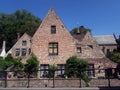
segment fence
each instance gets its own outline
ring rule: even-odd
[[[86,87],[86,85],[84,81],[80,77],[78,78],[73,77],[69,78],[63,76],[65,75],[58,76],[57,73],[58,72],[60,71],[56,69],[54,77],[50,77],[49,75],[44,76],[40,75],[39,77],[32,76],[31,74],[27,74],[26,76],[17,74],[19,75],[14,76],[14,73],[10,71],[1,71],[0,74],[0,87],[5,87],[3,88],[10,87],[10,88],[17,87],[27,87],[25,88],[34,87],[45,87],[43,88],[48,87],[52,88],[57,87]],[[91,80],[89,84],[90,84],[90,87],[116,87],[120,85],[120,78],[118,74],[119,74],[120,70],[119,70],[115,68],[112,68],[108,69],[87,69],[86,71],[91,78]],[[38,70],[37,73],[43,72],[43,70]],[[51,71],[48,68],[47,72]]]

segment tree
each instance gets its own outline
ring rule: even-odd
[[[120,52],[112,52],[108,54],[107,57],[111,60],[116,63],[120,63]]]
[[[76,27],[71,30],[70,33],[73,35],[77,35],[75,34],[81,33],[85,34],[87,31],[91,32],[91,30],[87,28],[83,27],[85,26],[79,26],[81,27]]]
[[[6,47],[7,51],[14,45],[17,40],[17,33],[19,33],[21,37],[25,32],[31,35],[32,36],[37,29],[41,22],[41,19],[35,16],[29,12],[25,10],[17,10],[16,12],[11,14],[7,14],[1,13],[0,16],[0,44],[1,46],[4,39],[6,41],[7,49]]]
[[[85,70],[88,66],[88,62],[87,62],[84,60],[80,60],[75,56],[73,56],[68,59],[66,65],[67,63],[66,72],[65,70],[65,75],[69,77],[78,77],[82,79],[86,82],[86,86],[88,86],[88,84],[90,81],[91,80],[87,74]]]
[[[57,66],[54,62],[54,64],[50,65],[50,74],[53,78],[53,89],[55,85],[54,81],[55,75],[55,71],[57,70]]]
[[[39,61],[38,61],[36,56],[35,55],[31,55],[33,56],[27,60],[27,64],[25,66],[25,72],[28,74],[32,74],[37,75],[37,71],[39,67]]]
[[[0,71],[3,71],[5,68],[5,61],[1,56],[0,58]]]
[[[16,58],[15,60],[14,58],[14,70],[15,68],[14,75],[15,75],[24,73],[23,68],[24,70],[24,64],[22,63],[20,58]]]
[[[4,61],[5,62],[4,66],[4,70],[8,68],[13,65],[14,65],[14,63],[15,59],[13,58],[11,54],[8,54]]]
[[[57,66],[54,62],[54,64],[50,65],[50,71],[49,74],[50,72],[50,77],[54,77],[55,71],[57,70]]]

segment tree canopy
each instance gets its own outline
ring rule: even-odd
[[[83,27],[85,26],[79,26],[81,27],[76,27],[71,30],[70,32],[73,36],[74,35],[81,32],[85,34],[88,30],[89,31],[91,32],[91,30],[87,28]]]
[[[73,57],[68,58],[66,65],[67,65],[66,68],[65,75],[69,77],[75,77],[80,78],[84,80],[86,84],[87,87],[90,80],[89,76],[88,75],[85,70],[88,66],[88,62],[84,60],[81,59],[80,61],[76,56],[71,56]]]
[[[17,34],[19,33],[21,37],[25,32],[32,36],[40,24],[41,23],[41,19],[35,16],[29,12],[25,10],[17,10],[17,11],[11,14],[0,13],[0,45],[2,45],[3,40],[6,40],[7,44],[6,42],[7,46],[7,50],[9,50],[17,40]]]
[[[29,74],[36,74],[39,67],[39,61],[38,61],[36,56],[33,54],[31,58],[28,59],[26,64],[25,65],[25,72]]]

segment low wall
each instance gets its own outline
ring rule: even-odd
[[[37,79],[31,78],[30,80],[26,79],[8,79],[7,82],[7,87],[11,87],[9,88],[16,87],[29,87],[27,86],[34,88],[42,87],[40,88],[47,87],[51,87],[49,88],[53,87],[53,79]],[[55,79],[54,82],[54,86],[57,87],[85,87],[86,85],[84,81],[79,79],[67,79],[62,78],[58,79]],[[120,80],[116,79],[110,79],[110,81],[107,80],[109,79],[92,79],[90,82],[90,87],[108,87],[110,85],[112,87],[117,86],[115,87],[120,86]],[[4,87],[5,86],[5,82],[4,80],[0,80],[0,87]]]

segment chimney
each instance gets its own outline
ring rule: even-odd
[[[2,51],[0,55],[1,57],[5,58],[6,56],[6,50],[5,52],[6,46],[6,41],[3,41]]]
[[[85,29],[84,31],[84,26],[80,26],[79,29],[80,33],[84,33]]]
[[[80,33],[79,27],[77,30],[77,35],[81,34]]]
[[[17,33],[17,40],[21,39],[20,38],[20,33]]]

